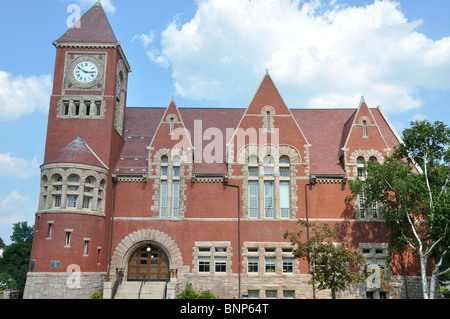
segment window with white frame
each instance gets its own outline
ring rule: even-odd
[[[269,154],[260,159],[255,155],[250,155],[247,162],[248,176],[248,188],[247,192],[248,204],[248,218],[253,219],[287,219],[291,218],[291,183],[290,160],[288,156],[283,156],[275,158]]]
[[[46,176],[42,177],[42,182],[45,187],[41,187],[41,197],[40,210],[51,209],[71,209],[97,211],[102,211],[103,209],[102,201],[104,194],[103,194],[106,182],[103,178],[99,184],[97,178],[90,176],[81,178],[84,172],[80,169],[77,174],[73,174],[67,177],[63,178],[61,174],[48,175],[52,177],[47,180]],[[47,198],[51,199],[47,202]]]
[[[265,260],[265,272],[268,273],[276,273],[276,258],[274,257],[266,257]]]
[[[166,218],[179,218],[180,206],[180,187],[181,165],[181,158],[178,156],[174,156],[171,161],[167,155],[161,156],[160,181],[160,204],[159,217]]]
[[[226,272],[227,270],[227,258],[225,257],[215,257],[215,271],[216,273],[221,272]]]
[[[248,257],[247,261],[248,269],[247,268],[248,273],[259,273],[259,257]]]
[[[196,242],[196,246],[194,248],[194,264],[198,265],[194,268],[194,272],[203,273],[214,273],[219,274],[228,272],[229,265],[229,261],[231,257],[231,251],[228,247],[232,244],[229,242]]]
[[[293,273],[293,258],[289,258],[285,257],[281,259],[283,260],[282,261],[283,273]]]
[[[369,207],[366,204],[366,196],[363,189],[363,191],[358,197],[357,202],[357,206],[359,213],[359,217],[362,219],[379,219],[379,207],[378,203],[375,203]],[[357,159],[357,177],[364,181],[366,178],[365,166],[366,164],[364,157],[360,156]],[[377,158],[375,156],[371,156],[369,159],[370,162],[377,162]]]
[[[199,257],[198,260],[198,271],[201,272],[210,272],[210,257]]]

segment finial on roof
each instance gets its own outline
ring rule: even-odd
[[[266,75],[269,75],[268,68],[266,68]]]
[[[85,143],[84,141],[80,136],[79,134],[78,137],[71,142],[74,143]]]
[[[170,101],[174,102],[174,96],[172,96],[172,100]]]
[[[99,0],[95,3],[94,7],[95,6],[102,6],[101,3],[101,1]]]

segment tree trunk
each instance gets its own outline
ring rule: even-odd
[[[421,271],[422,286],[423,292],[423,297],[424,299],[428,299],[428,290],[427,286],[426,269],[426,264],[427,260],[426,255],[425,255],[421,252],[419,252],[420,257]]]
[[[336,293],[335,289],[331,289],[331,291],[332,299],[336,299]]]

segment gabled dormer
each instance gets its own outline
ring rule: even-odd
[[[177,106],[173,98],[172,99],[161,119],[157,129],[148,148],[149,152],[148,169],[149,174],[148,177],[154,190],[152,210],[154,217],[174,219],[180,219],[184,217],[185,208],[184,201],[185,200],[186,180],[192,176],[192,154],[193,148],[189,134],[186,129]]]
[[[273,156],[276,163],[281,156],[289,156],[291,163],[306,166],[301,171],[301,175],[309,174],[309,167],[308,162],[310,146],[304,134],[285,103],[268,72],[267,71],[251,102],[247,108],[236,129],[232,138],[228,143],[228,163],[240,165],[248,163],[249,156],[253,155],[257,156],[261,162],[266,155]]]
[[[345,124],[343,130],[340,149],[338,158],[345,167],[346,173],[348,178],[356,178],[361,170],[357,171],[368,161],[373,161],[384,162],[384,156],[389,155],[391,150],[388,145],[370,109],[365,101],[364,97],[361,97],[360,103],[357,109]]]

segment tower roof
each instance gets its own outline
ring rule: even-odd
[[[84,164],[108,168],[85,142],[79,135],[78,137],[74,140],[62,150],[45,163],[47,164],[56,163],[71,163]]]
[[[98,1],[95,5],[82,16],[80,20],[75,23],[66,33],[54,42],[90,43],[118,43],[100,1]]]

